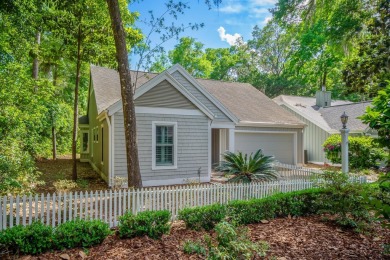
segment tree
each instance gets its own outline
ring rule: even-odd
[[[212,70],[212,66],[210,61],[206,59],[206,56],[203,50],[204,45],[200,42],[196,41],[194,38],[188,37],[183,37],[173,50],[169,52],[168,56],[172,64],[179,64],[185,68],[192,76],[196,77],[207,78],[210,74]]]
[[[376,13],[372,17],[367,24],[368,28],[364,35],[359,39],[355,54],[345,62],[345,67],[343,70],[343,79],[347,87],[345,91],[347,93],[358,93],[368,97],[374,97],[378,91],[386,87],[386,81],[390,79],[390,23],[390,2],[387,0],[379,0],[376,9]]]
[[[111,19],[112,29],[114,35],[116,51],[116,57],[118,64],[121,88],[122,104],[124,116],[125,137],[126,143],[128,178],[128,187],[142,187],[142,181],[140,171],[138,156],[138,150],[136,136],[136,128],[135,111],[132,79],[130,73],[127,48],[126,38],[121,16],[118,0],[107,0],[108,7]]]
[[[368,106],[365,113],[360,118],[362,122],[369,125],[369,127],[377,131],[378,133],[378,137],[376,140],[380,145],[382,147],[386,148],[389,152],[387,162],[388,168],[390,165],[390,81],[388,81],[385,89],[379,91],[377,95],[373,100],[372,107]]]

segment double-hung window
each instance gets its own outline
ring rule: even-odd
[[[153,158],[152,169],[177,169],[177,122],[153,122],[153,139],[152,137],[153,143]]]

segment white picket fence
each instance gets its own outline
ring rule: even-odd
[[[278,180],[280,181],[244,184],[223,184],[219,185],[211,184],[156,187],[145,188],[83,192],[74,192],[59,194],[52,194],[5,196],[0,199],[0,230],[17,225],[27,225],[37,220],[47,225],[54,226],[76,218],[87,219],[99,219],[105,221],[111,227],[117,226],[119,216],[130,210],[135,213],[147,210],[169,210],[172,215],[172,220],[176,220],[179,210],[187,207],[202,206],[217,203],[225,204],[233,200],[244,200],[269,196],[277,192],[287,192],[305,189],[313,187],[313,182],[306,180]],[[355,181],[365,182],[365,178],[360,178]]]

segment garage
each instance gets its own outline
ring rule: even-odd
[[[283,132],[279,133],[269,133],[247,132],[235,132],[235,150],[243,152],[248,154],[256,152],[258,149],[262,149],[265,154],[274,156],[276,160],[282,163],[291,164],[296,164],[295,153],[296,139],[296,135],[293,133],[287,133]]]

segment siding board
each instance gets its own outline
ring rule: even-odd
[[[201,177],[206,177],[209,175],[208,170],[208,118],[204,115],[200,116],[180,115],[176,115],[146,114],[138,113],[136,118],[137,122],[137,136],[141,174],[143,181],[157,180],[198,178],[198,168],[201,167]],[[160,121],[177,122],[178,146],[178,151],[177,155],[178,165],[178,169],[162,170],[152,170],[152,121]],[[127,175],[126,154],[124,143],[125,142],[123,122],[123,113],[118,111],[115,115],[114,129],[115,135],[115,145],[114,152],[115,160],[114,171],[116,176],[124,177]]]

